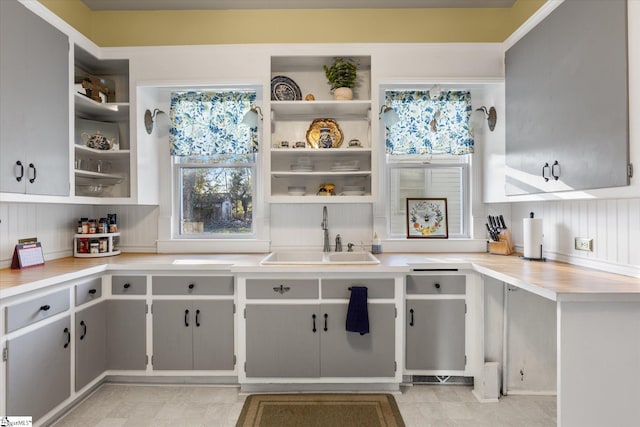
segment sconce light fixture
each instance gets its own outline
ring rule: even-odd
[[[497,114],[496,110],[493,106],[488,109],[484,106],[483,106],[475,110],[474,115],[473,122],[479,126],[480,126],[486,118],[488,125],[490,131],[494,131],[496,124],[497,118]]]
[[[259,121],[263,119],[263,115],[261,111],[260,107],[252,107],[244,116],[241,123],[251,128],[257,128]]]
[[[442,88],[437,84],[436,83],[429,91],[429,97],[433,100],[435,100],[439,98],[441,94],[442,90]]]
[[[398,113],[392,108],[388,106],[384,105],[381,108],[379,116],[385,124],[386,128],[388,128],[400,121]]]
[[[148,108],[145,112],[144,119],[144,123],[146,131],[149,135],[152,133],[154,125],[154,121],[157,115],[160,114],[166,114],[162,111],[156,108],[151,112]]]

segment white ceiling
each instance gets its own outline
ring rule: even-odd
[[[198,10],[207,9],[312,9],[367,8],[478,8],[511,7],[516,0],[82,0],[91,10],[181,10],[194,9]]]

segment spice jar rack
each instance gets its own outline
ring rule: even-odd
[[[114,238],[120,236],[120,232],[113,233],[90,233],[74,234],[74,257],[87,258],[102,257],[118,255],[122,252],[115,249]],[[91,252],[94,247],[96,251]],[[86,252],[82,249],[85,248]]]

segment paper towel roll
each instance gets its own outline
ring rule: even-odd
[[[525,258],[529,258],[538,259],[542,258],[543,228],[543,223],[541,218],[523,218],[523,253]]]

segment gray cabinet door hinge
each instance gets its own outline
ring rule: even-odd
[[[398,310],[397,312],[397,307],[395,307],[394,310],[394,318],[397,318]]]
[[[145,366],[148,365],[149,361],[149,356],[147,355],[145,355]]]
[[[247,362],[245,360],[244,365],[244,372],[246,373]]]
[[[465,314],[467,314],[467,305],[465,302]]]
[[[465,355],[465,367],[467,364],[467,355]]]
[[[628,164],[627,169],[628,177],[631,178],[633,177],[633,164],[629,163],[631,164]]]
[[[244,312],[243,314],[245,319],[246,319],[246,309],[245,307]]]
[[[145,304],[145,314],[148,314],[149,312],[149,305],[147,304]]]
[[[237,313],[236,312],[236,305],[234,302],[233,307],[233,314]]]
[[[398,362],[394,361],[394,372],[397,372],[397,363]]]
[[[2,352],[2,361],[5,362],[8,360],[8,349],[9,348],[5,347]]]
[[[151,365],[153,368],[154,364],[154,357],[152,354],[151,359]]]
[[[233,366],[235,367],[237,362],[237,358],[235,354],[234,353],[233,360]]]

